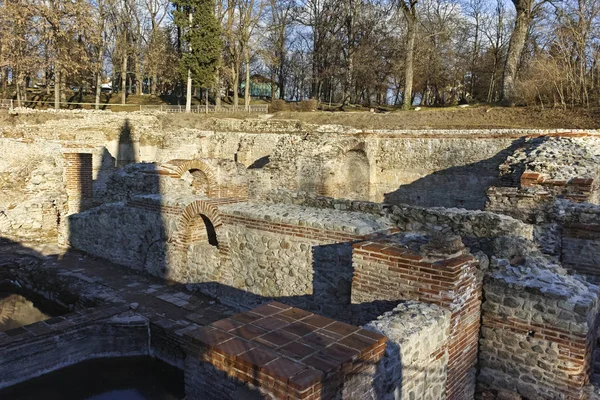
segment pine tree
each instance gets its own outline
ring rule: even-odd
[[[207,88],[214,83],[220,53],[222,49],[220,26],[215,15],[215,5],[214,0],[176,0],[176,10],[174,16],[175,22],[180,28],[182,32],[181,38],[182,48],[186,50],[181,56],[181,63],[180,67],[183,79],[188,79],[187,104],[188,112],[191,98],[191,80],[195,85]]]

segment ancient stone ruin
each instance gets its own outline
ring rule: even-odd
[[[0,389],[66,366],[101,357],[152,356],[183,371],[186,399],[565,399],[596,399],[596,373],[600,374],[598,338],[600,237],[600,133],[593,131],[550,131],[530,130],[362,131],[336,126],[316,126],[276,120],[213,120],[210,129],[169,129],[157,115],[85,113],[76,118],[2,127],[0,139],[0,280],[32,291],[66,309],[62,314],[0,332]],[[13,297],[0,302],[0,322],[16,309]]]

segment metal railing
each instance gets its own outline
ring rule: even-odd
[[[238,112],[259,113],[268,113],[268,105],[260,105],[238,106],[223,105],[219,106],[211,105],[195,105],[191,107],[191,112],[196,113],[234,113]],[[185,105],[141,105],[140,110],[171,112],[185,112],[186,110]]]
[[[191,107],[191,112],[196,113],[268,113],[268,105],[257,105],[241,106],[223,105],[219,106],[211,105],[195,105]],[[147,111],[178,112],[186,112],[185,105],[148,105],[99,103],[100,110],[105,110],[111,107],[127,107],[127,110],[136,111]],[[95,109],[95,103],[69,102],[60,102],[60,109]],[[20,106],[28,108],[36,108],[39,106],[50,108],[54,108],[54,102],[22,100]],[[11,109],[19,106],[17,101],[12,99],[0,99],[0,109]]]

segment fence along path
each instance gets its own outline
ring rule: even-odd
[[[236,106],[228,105],[223,105],[219,106],[211,105],[195,105],[191,107],[191,112],[196,113],[234,113],[238,112],[259,113],[268,113],[268,105],[263,105]],[[100,110],[106,110],[107,107],[127,107],[134,111],[151,111],[174,112],[186,112],[185,105],[148,105],[126,104],[120,104],[100,103]],[[94,103],[70,102],[61,102],[59,107],[70,109],[74,106],[82,106],[72,108],[85,108],[94,109],[96,104]],[[31,101],[21,100],[22,107],[33,108],[38,104],[50,107],[54,106],[54,102],[36,101]],[[18,101],[11,99],[0,99],[0,109],[11,109],[18,106]]]

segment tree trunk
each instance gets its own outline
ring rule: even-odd
[[[405,57],[405,80],[403,98],[403,104],[402,108],[406,110],[411,108],[412,104],[413,71],[414,52],[416,35],[416,17],[411,14],[410,11],[405,11],[406,20],[408,29],[407,34],[407,41]]]
[[[214,99],[216,107],[221,105],[221,88],[220,71],[220,67],[217,67],[215,77],[215,82]]]
[[[248,48],[246,48],[245,55],[246,74],[245,75],[245,91],[244,95],[245,107],[246,110],[249,110],[250,100],[250,53]]]
[[[285,81],[285,77],[283,65],[280,65],[280,69],[278,81],[279,89],[279,99],[284,100],[285,100],[285,86],[286,82]]]
[[[60,100],[62,103],[66,103],[67,101],[66,95],[67,91],[65,90],[67,89],[66,82],[64,74],[61,69],[60,76]],[[68,104],[66,108],[69,108]]]
[[[126,105],[127,93],[127,54],[123,54],[122,58],[121,69],[121,103]]]
[[[61,82],[60,75],[61,75],[60,70],[58,63],[55,64],[54,79],[54,108],[57,110],[61,109],[60,108],[60,80]]]
[[[156,95],[157,87],[157,74],[155,71],[152,75],[151,89],[151,93],[152,95]]]
[[[136,91],[136,95],[140,96],[143,93],[142,90],[143,81],[142,76],[142,67],[139,55],[136,50],[135,57],[135,62],[136,70],[135,79]]]
[[[49,98],[50,92],[50,70],[48,69],[45,70],[45,76],[46,94]]]
[[[186,113],[190,113],[191,111],[192,90],[192,82],[191,71],[188,67],[187,74],[187,80],[186,101]]]
[[[103,45],[101,45],[99,49],[98,54],[99,55],[97,68],[96,75],[96,83],[95,104],[95,108],[97,111],[100,107],[100,101],[102,85],[102,67],[103,59],[102,61],[103,49]]]
[[[222,52],[219,56],[219,60],[218,60],[215,72],[214,91],[214,98],[215,106],[220,106],[221,104],[221,95],[222,89],[220,75],[221,77],[221,67],[223,60]]]
[[[21,107],[22,106],[21,101],[21,91],[20,72],[15,80],[15,86],[17,103],[17,107]]]
[[[286,53],[284,44],[285,42],[283,36],[283,31],[281,31],[280,38],[279,60],[278,71],[279,99],[284,100],[285,94],[285,61]]]
[[[275,100],[275,69],[272,69],[271,72],[271,80],[270,91],[270,95],[271,101]]]
[[[530,2],[527,0],[514,0],[515,4],[516,12],[515,26],[510,39],[505,65],[502,88],[502,102],[507,105],[514,105],[516,96],[515,83],[520,57],[524,47],[530,20]]]
[[[233,73],[233,86],[234,102],[234,106],[238,107],[239,103],[239,72],[240,72],[238,67],[237,69],[235,65],[234,65],[232,69]]]

